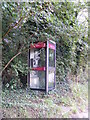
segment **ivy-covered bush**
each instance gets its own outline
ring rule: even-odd
[[[37,40],[42,41],[50,39],[56,42],[56,47],[57,45],[56,52],[56,70],[57,80],[64,80],[66,77],[68,72],[73,74],[77,74],[77,70],[81,67],[85,67],[87,63],[87,36],[85,36],[86,32],[84,28],[83,30],[78,24],[78,20],[77,17],[80,10],[84,9],[86,4],[82,5],[81,3],[75,4],[72,2],[27,2],[29,3],[24,2],[20,3],[12,2],[3,2],[2,5],[2,13],[3,11],[2,18],[2,31],[3,51],[3,73],[2,71],[3,83],[4,85],[9,84],[11,80],[15,78],[22,79],[21,75],[26,77],[24,79],[26,79],[27,72],[28,68],[27,63],[27,54],[30,43],[30,42],[39,41]],[[19,53],[20,52],[21,52],[19,55],[14,58],[12,62],[8,65],[6,69],[4,69],[5,66],[12,57]],[[22,84],[24,80],[22,81],[21,79]]]

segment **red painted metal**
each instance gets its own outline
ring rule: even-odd
[[[42,48],[46,47],[46,44],[43,42],[39,42],[36,44],[32,44],[31,43],[30,48]]]
[[[45,67],[35,67],[37,68],[32,68],[32,70],[43,71],[45,71]]]
[[[49,43],[49,48],[53,49],[54,50],[55,50],[55,46],[54,45]]]

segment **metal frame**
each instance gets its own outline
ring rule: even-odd
[[[27,85],[29,89],[30,86],[30,71],[28,71],[27,76]],[[27,63],[29,68],[30,68],[30,48],[28,51],[28,59]]]
[[[49,41],[51,45],[52,43],[55,47],[55,49],[53,49],[54,51],[54,60],[55,64],[54,62],[54,67],[51,67],[51,69],[54,68],[54,86],[53,87],[49,87],[48,85],[48,89],[49,91],[55,89],[56,76],[56,44],[55,42],[50,40],[51,41]],[[49,68],[50,70],[50,67],[48,64]],[[48,48],[51,49],[53,48]],[[47,63],[49,64],[49,62]],[[49,60],[49,57],[48,58]]]
[[[27,78],[27,83],[28,85],[27,86],[32,90],[45,91],[47,94],[49,90],[51,90],[55,89],[55,85],[56,79],[55,75],[56,77],[55,73],[56,75],[56,43],[50,40],[51,41],[46,40],[48,41],[45,41],[46,45],[45,50],[45,89],[34,88],[30,88],[30,71],[28,71]],[[49,73],[49,49],[52,49],[54,50],[54,59],[55,65],[54,63],[55,66],[53,68],[55,69],[54,72],[54,86],[53,87],[49,87],[48,85]],[[30,50],[29,48],[28,55],[28,67],[30,67]],[[55,49],[51,48],[50,47],[49,43],[50,44],[53,44],[55,47]],[[37,45],[37,42],[33,42],[36,43]],[[53,46],[51,46],[51,47],[52,47]]]
[[[45,79],[46,87],[46,93],[48,93],[48,73],[49,61],[49,42],[47,40],[46,45],[46,81]]]

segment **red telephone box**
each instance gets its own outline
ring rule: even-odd
[[[28,53],[28,65],[30,68],[30,72],[29,70],[27,80],[28,82],[28,87],[29,85],[30,89],[35,90],[39,90],[46,91],[46,93],[50,90],[54,89],[55,87],[55,80],[56,64],[56,43],[53,41],[49,40],[44,42],[39,42],[32,44],[31,42],[30,47],[30,49]]]

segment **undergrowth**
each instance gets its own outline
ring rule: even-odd
[[[84,112],[86,108],[88,105],[88,85],[87,83],[83,84],[70,81],[68,81],[70,82],[66,84],[68,85],[61,83],[56,85],[56,89],[52,91],[50,91],[47,95],[43,92],[37,91],[27,90],[23,89],[13,90],[4,89],[2,93],[2,109],[4,117],[13,117],[34,118],[58,118],[62,117],[64,118],[68,118],[74,114],[77,114],[77,112]],[[66,88],[67,86],[67,90]]]

